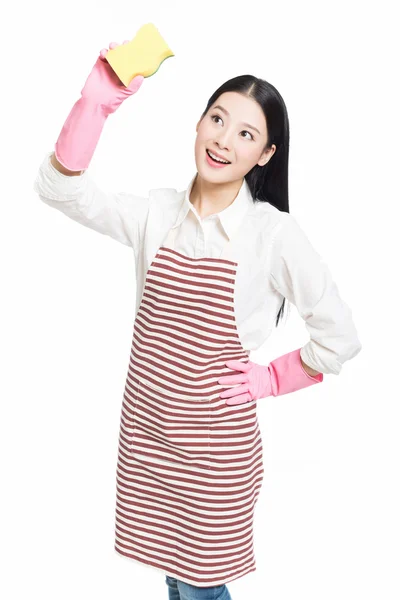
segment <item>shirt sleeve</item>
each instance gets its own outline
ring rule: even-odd
[[[362,349],[352,317],[352,311],[340,296],[337,285],[333,280],[329,269],[318,254],[293,216],[288,213],[282,213],[280,222],[277,226],[271,252],[271,282],[274,288],[295,305],[306,326],[310,338],[307,344],[301,348],[300,355],[305,363],[319,372],[338,375],[344,363],[357,355]]]
[[[33,188],[43,202],[59,210],[72,219],[98,232],[108,236],[132,248],[137,252],[147,218],[149,209],[149,197],[142,197],[123,192],[108,192],[100,189],[92,179],[88,170],[77,176],[66,176],[53,167],[50,160],[53,151],[47,153],[39,168]]]

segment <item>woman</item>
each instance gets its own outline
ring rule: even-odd
[[[256,569],[253,547],[253,516],[263,479],[262,443],[256,413],[256,400],[286,394],[323,382],[323,373],[339,374],[344,362],[357,355],[361,347],[349,308],[341,298],[328,270],[289,211],[288,196],[289,125],[285,104],[274,86],[249,74],[229,80],[212,95],[196,127],[195,156],[197,171],[184,192],[168,189],[151,190],[147,198],[120,193],[104,193],[86,172],[108,115],[115,111],[125,98],[137,92],[144,79],[139,75],[125,88],[105,60],[107,49],[103,49],[62,129],[53,153],[46,154],[34,186],[41,199],[74,219],[133,248],[136,263],[137,293],[134,331],[121,413],[117,475],[115,549],[119,554],[165,572],[170,600],[197,598],[230,600],[227,583]],[[259,348],[282,317],[286,298],[297,307],[310,335],[309,343],[272,361],[269,365],[259,365],[249,360],[250,351]]]

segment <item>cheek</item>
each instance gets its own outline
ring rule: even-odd
[[[207,129],[203,126],[204,127],[199,127],[199,128],[196,134],[196,141],[197,143],[202,142],[208,138],[209,139],[210,138],[210,134],[208,133],[207,135]]]
[[[200,153],[204,152],[207,145],[207,139],[200,133],[198,133],[195,142],[195,152],[199,154]]]
[[[197,139],[195,146],[195,155],[198,156],[200,155],[202,146]]]
[[[241,149],[241,158],[243,162],[247,165],[252,166],[257,163],[259,159],[260,154],[257,150],[256,152],[253,147],[245,149]]]
[[[240,145],[238,145],[238,146],[234,151],[235,156],[237,163],[244,167],[244,168],[252,162],[253,153],[247,148]]]

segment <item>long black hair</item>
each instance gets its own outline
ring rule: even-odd
[[[224,83],[212,94],[202,115],[201,120],[209,109],[224,92],[236,92],[253,99],[258,103],[263,111],[267,125],[267,142],[263,151],[267,151],[275,143],[276,149],[273,155],[264,166],[255,165],[245,176],[254,200],[268,202],[281,211],[289,212],[288,187],[289,128],[289,124],[286,106],[282,97],[275,87],[268,82],[252,75],[248,74],[232,78]],[[276,327],[283,316],[286,299],[284,298],[276,319]]]

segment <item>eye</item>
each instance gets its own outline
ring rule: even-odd
[[[211,116],[211,120],[214,120],[214,118],[221,119],[222,122],[222,118],[219,115],[215,114]],[[254,140],[254,136],[249,132],[247,130],[243,130],[243,132],[248,133],[252,137],[250,138]],[[247,139],[249,139],[248,137]]]
[[[221,117],[218,116],[220,115],[212,115],[211,117],[212,121],[214,118],[221,119],[222,121]]]

